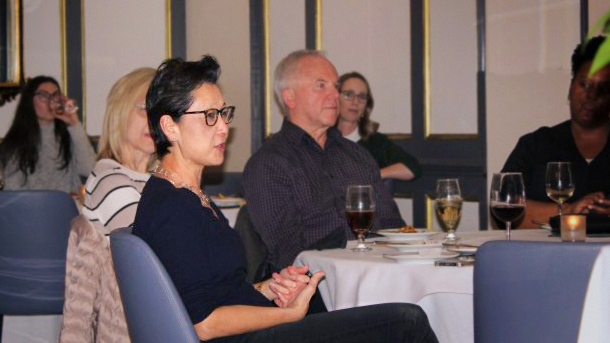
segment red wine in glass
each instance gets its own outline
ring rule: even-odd
[[[351,228],[357,236],[360,235],[367,235],[371,228],[374,220],[375,215],[375,211],[347,211],[348,221]]]
[[[373,224],[375,216],[375,200],[373,194],[373,187],[370,185],[349,185],[346,196],[346,211],[348,223],[353,232],[355,233],[358,239],[358,246],[351,250],[355,252],[366,252],[372,250],[371,248],[366,246],[365,239]]]
[[[517,204],[511,205],[500,203],[492,204],[491,208],[495,217],[504,222],[513,222],[518,219],[524,214],[525,210],[525,205]]]

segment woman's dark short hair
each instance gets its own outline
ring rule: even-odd
[[[584,64],[593,60],[601,44],[605,41],[606,37],[604,36],[598,36],[591,38],[587,43],[581,43],[577,46],[573,52],[571,59],[572,63],[572,77],[575,77],[580,69]]]
[[[370,86],[368,82],[364,76],[358,72],[352,71],[353,72],[346,73],[340,76],[337,82],[337,87],[339,92],[342,92],[342,88],[345,82],[349,79],[355,78],[361,80],[365,85],[367,89],[367,100],[366,102],[363,116],[359,119],[358,126],[359,133],[363,140],[366,140],[377,130],[378,124],[370,120],[370,116],[372,111],[374,107],[374,100]]]
[[[146,107],[150,131],[154,141],[157,155],[159,159],[168,153],[171,144],[161,129],[160,120],[163,115],[169,115],[176,123],[193,103],[192,92],[205,83],[210,84],[216,84],[221,72],[220,66],[215,58],[206,54],[200,61],[191,62],[176,58],[166,60],[159,66],[146,95]]]

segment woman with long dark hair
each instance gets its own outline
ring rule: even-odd
[[[54,78],[46,76],[37,76],[29,81],[22,91],[13,122],[6,136],[0,145],[0,163],[4,170],[5,189],[10,190],[43,189],[64,191],[69,193],[78,191],[81,185],[80,176],[87,177],[95,162],[95,154],[78,118],[73,100],[67,99],[61,94],[59,84]],[[62,100],[67,105],[60,110],[51,108]]]

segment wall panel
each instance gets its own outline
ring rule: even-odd
[[[375,107],[371,119],[380,123],[380,132],[407,134],[411,134],[411,72],[410,5],[408,1],[396,0],[327,0],[322,2],[322,48],[338,70],[339,75],[351,71],[358,71],[368,79],[375,99]]]
[[[269,0],[269,22],[270,56],[268,56],[270,63],[271,87],[273,87],[273,76],[276,66],[286,55],[295,50],[304,49],[306,45],[305,36],[305,0]],[[276,102],[272,100],[271,107],[271,133],[276,132],[280,130],[283,117]]]
[[[435,135],[456,134],[477,134],[477,33],[476,0],[459,1],[449,0],[429,0],[430,44],[430,87],[429,134]]]
[[[84,109],[86,117],[87,133],[91,135],[100,135],[102,130],[106,99],[111,86],[122,76],[138,67],[151,67],[156,68],[166,57],[166,50],[165,39],[166,35],[165,6],[166,0],[134,0],[130,1],[112,0],[105,1],[88,1],[84,3],[84,39],[85,52],[84,61],[85,83],[85,104]]]
[[[570,55],[580,39],[579,0],[546,0],[533,3],[528,0],[488,0],[487,5],[487,95],[488,163],[488,185],[493,173],[499,171],[516,144],[519,137],[535,130],[539,127],[555,125],[570,118],[567,97],[570,79]]]
[[[39,75],[47,75],[55,78],[61,83],[60,26],[60,21],[59,0],[49,0],[45,1],[29,0],[23,0],[23,18],[24,70],[26,79]],[[4,137],[12,122],[19,97],[0,108],[0,137]]]
[[[227,103],[237,106],[234,121],[230,124],[231,129],[225,161],[222,168],[226,171],[242,171],[250,155],[251,119],[250,108],[250,58],[249,25],[249,9],[247,1],[235,0],[192,0],[186,1],[187,41],[187,60],[199,60],[203,54],[210,54],[216,57],[221,65],[222,71],[219,83]]]

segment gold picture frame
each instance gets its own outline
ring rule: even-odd
[[[2,6],[3,15],[2,24],[7,34],[1,40],[0,87],[0,106],[14,99],[19,93],[24,82],[23,61],[23,27],[22,0],[6,0]]]

